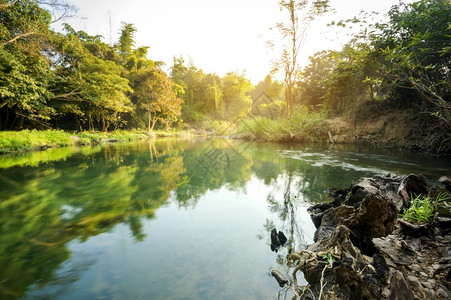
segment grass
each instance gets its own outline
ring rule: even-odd
[[[305,107],[299,107],[293,114],[291,118],[270,119],[266,117],[258,117],[243,121],[237,130],[240,136],[247,138],[268,141],[286,141],[293,140],[297,141],[316,142],[327,141],[327,130],[325,129],[324,122],[326,118],[326,113],[315,111]]]
[[[39,131],[35,130],[23,130],[21,131],[6,131],[0,132],[0,152],[11,152],[26,151],[54,147],[69,146],[74,144],[74,141],[71,139],[70,134],[60,130]]]
[[[423,195],[415,196],[411,195],[411,204],[409,208],[403,210],[403,214],[401,214],[402,218],[407,221],[411,223],[430,223],[434,220],[434,216],[436,211],[436,205],[440,202],[448,199],[448,195],[445,193],[439,193],[435,199],[432,199],[428,196],[421,196]]]
[[[83,132],[73,135],[67,132],[60,130],[48,130],[44,131],[32,130],[24,130],[20,131],[0,131],[0,153],[20,152],[67,146],[71,146],[76,144],[87,145],[97,144],[114,140],[115,141],[123,141],[144,140],[148,138],[148,136],[139,132],[121,131],[116,131],[111,133],[97,132]]]

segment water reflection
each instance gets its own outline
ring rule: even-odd
[[[361,150],[255,143],[221,139],[201,140],[181,140],[167,139],[143,143],[115,145],[100,147],[54,149],[50,151],[0,157],[0,261],[0,298],[7,299],[42,297],[61,298],[123,297],[173,299],[190,298],[271,298],[278,285],[267,275],[274,266],[287,272],[283,257],[291,249],[301,249],[311,242],[314,229],[306,210],[310,204],[325,201],[327,188],[345,186],[360,177],[389,172],[403,174],[417,171],[434,178],[444,175],[451,167],[450,161],[418,156],[400,156]],[[289,240],[277,254],[270,252],[270,232],[274,227],[284,232]]]

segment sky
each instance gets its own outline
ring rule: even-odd
[[[228,72],[244,73],[255,84],[264,79],[271,69],[271,62],[278,57],[279,52],[269,50],[265,43],[270,40],[274,40],[277,36],[276,31],[270,29],[275,23],[289,19],[278,7],[278,0],[127,0],[68,0],[79,9],[76,17],[63,21],[70,24],[75,30],[82,30],[91,35],[102,35],[107,43],[117,43],[122,22],[131,23],[138,29],[135,35],[136,46],[150,46],[148,58],[166,63],[166,71],[172,66],[173,58],[183,56],[187,62],[191,60],[196,67],[200,68],[206,73],[215,73],[222,77]],[[301,50],[299,63],[305,66],[308,62],[308,57],[321,50],[339,50],[349,39],[345,30],[338,31],[325,25],[331,21],[351,18],[363,11],[369,12],[375,11],[386,14],[392,5],[398,4],[400,0],[331,0],[331,6],[336,12],[323,17],[312,24]],[[56,23],[55,29],[61,30],[60,24]]]

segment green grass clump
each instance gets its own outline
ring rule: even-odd
[[[326,117],[325,113],[312,110],[306,107],[299,107],[293,114],[291,118],[286,118],[272,119],[265,117],[257,117],[252,119],[244,120],[240,125],[238,129],[239,134],[246,136],[250,138],[268,141],[286,141],[290,140],[316,142],[327,140],[327,132],[324,128],[324,121]]]
[[[402,218],[407,221],[411,223],[430,223],[433,221],[436,210],[436,205],[440,202],[448,199],[447,193],[441,193],[434,199],[432,199],[428,196],[421,196],[423,195],[415,196],[411,196],[411,204],[409,208],[403,210],[403,214],[401,214]]]

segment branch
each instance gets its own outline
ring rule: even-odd
[[[6,4],[0,4],[0,10],[2,10],[7,8],[15,4],[18,0],[14,0],[13,2]]]
[[[26,32],[28,33],[23,33],[18,35],[11,39],[7,41],[0,43],[0,46],[2,46],[6,45],[10,43],[12,43],[19,39],[29,36],[34,35],[41,35],[41,33],[35,32]]]

